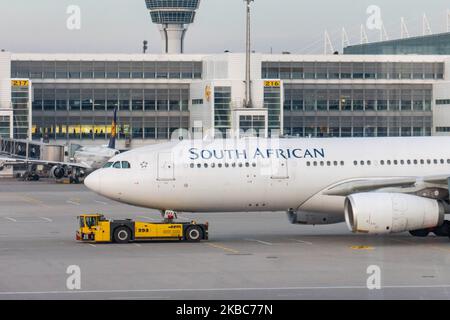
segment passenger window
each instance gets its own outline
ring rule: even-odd
[[[384,159],[383,161],[382,159],[380,162],[381,165],[384,165],[385,163]]]
[[[341,166],[344,166],[346,164],[344,163],[346,162],[342,161],[340,162]]]
[[[194,168],[194,164],[192,162],[190,165],[190,168]]]
[[[113,167],[117,169],[121,169],[121,162],[115,162],[113,166]]]
[[[357,166],[358,164],[358,162],[356,161],[354,161],[354,165]]]

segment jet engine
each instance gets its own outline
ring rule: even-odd
[[[64,167],[60,166],[53,166],[50,172],[51,176],[57,179],[61,179],[65,177],[66,173],[66,169]]]
[[[406,194],[396,193],[375,193],[361,193],[348,196],[345,202],[345,218],[347,225],[351,231],[356,233],[377,234],[384,234],[404,232],[437,227],[444,223],[445,211],[444,205],[436,200]]]

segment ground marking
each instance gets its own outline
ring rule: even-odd
[[[101,201],[95,200],[93,201],[99,204],[106,205],[108,205],[108,203]]]
[[[206,243],[206,245],[210,246],[210,247],[223,250],[227,252],[230,252],[234,254],[238,254],[241,253],[237,250],[234,250],[234,249],[219,245],[210,243]]]
[[[52,221],[53,223],[53,220],[49,218],[45,217],[38,217],[46,221],[51,223]]]
[[[15,219],[10,217],[5,217],[5,219],[6,219],[13,222],[19,222]]]
[[[124,293],[141,293],[164,292],[218,292],[241,291],[282,291],[305,290],[328,290],[339,289],[343,290],[360,289],[367,290],[367,286],[308,286],[303,287],[276,287],[268,288],[270,287],[262,288],[204,288],[190,289],[184,288],[166,289],[118,290],[101,290],[67,291],[39,291],[31,292],[33,291],[25,292],[0,292],[0,295],[4,296],[9,295],[34,295],[57,294],[98,294],[105,293],[103,294]],[[396,285],[382,286],[381,290],[388,289],[450,289],[450,284],[445,284],[443,285]]]
[[[370,246],[356,245],[358,246],[351,246],[350,248],[354,250],[367,250],[369,251],[374,250],[374,247]]]
[[[289,240],[304,244],[312,245],[314,243],[310,242],[296,239],[287,239]]]
[[[66,200],[66,203],[78,206],[82,205],[80,203],[72,200],[68,200],[67,202]]]
[[[246,241],[255,242],[266,245],[272,246],[274,244],[272,243],[260,240],[254,239],[243,239]]]

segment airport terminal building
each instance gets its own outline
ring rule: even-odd
[[[191,132],[202,132],[255,129],[259,135],[283,135],[305,137],[352,137],[444,135],[450,133],[450,56],[442,55],[332,55],[252,54],[251,73],[252,108],[245,107],[245,54],[229,53],[207,55],[173,54],[34,54],[1,52],[0,57],[0,135],[17,138],[48,139],[55,142],[79,141],[83,144],[104,144],[111,129],[113,110],[118,108],[120,148],[129,148],[167,140],[179,127]]]

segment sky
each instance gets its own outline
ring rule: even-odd
[[[149,43],[149,52],[161,53],[161,39],[157,26],[152,24],[143,0],[15,0],[0,2],[0,48],[13,52],[108,53],[139,53],[142,49],[142,42],[145,38]],[[324,31],[327,30],[336,50],[340,50],[342,27],[346,28],[351,44],[360,42],[360,26],[368,21],[367,7],[374,5],[378,7],[389,37],[393,39],[400,37],[400,18],[404,16],[410,35],[420,35],[422,31],[422,21],[423,13],[427,14],[433,33],[446,32],[447,24],[446,17],[450,4],[447,0],[274,0],[256,0],[252,5],[252,28],[253,50],[263,52],[322,53],[324,45]],[[201,0],[195,23],[190,26],[185,41],[186,53],[218,53],[228,50],[232,52],[241,52],[245,50],[245,8],[243,0]],[[81,25],[79,30],[68,30],[67,25],[68,15],[67,8],[73,4],[81,9]],[[366,30],[370,41],[379,40],[379,30]]]

